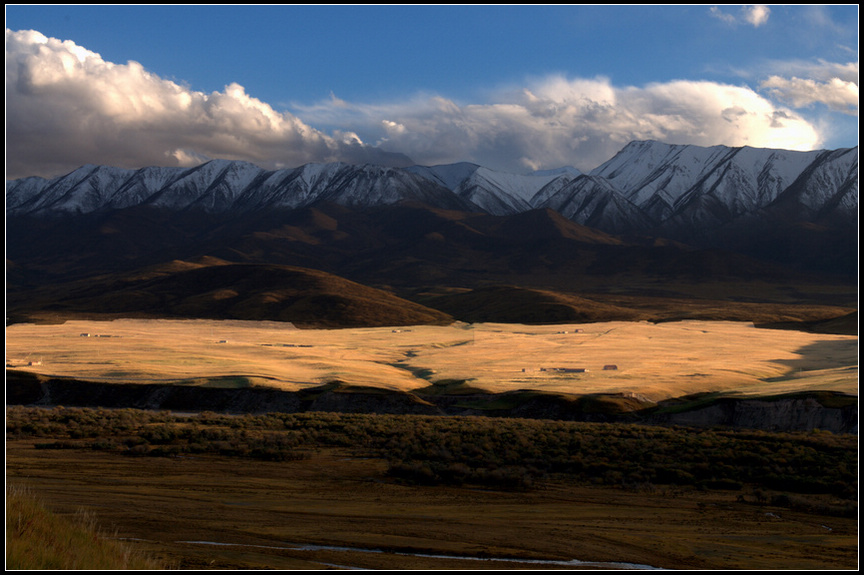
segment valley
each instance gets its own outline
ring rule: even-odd
[[[176,568],[580,569],[849,569],[857,563],[857,455],[858,387],[857,150],[798,152],[634,142],[588,175],[568,170],[529,175],[500,174],[474,164],[397,168],[333,163],[269,172],[247,163],[217,160],[189,169],[152,167],[130,170],[88,165],[55,180],[29,178],[7,183],[6,383],[7,413],[7,482],[35,490],[55,514],[93,511],[105,528]]]

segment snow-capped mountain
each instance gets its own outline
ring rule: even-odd
[[[645,233],[652,228],[652,220],[640,209],[623,195],[607,180],[599,177],[583,175],[567,182],[553,193],[547,195],[544,187],[544,195],[538,201],[539,206],[551,208],[571,220],[590,227],[618,232]]]
[[[857,148],[832,151],[802,152],[742,147],[670,145],[652,141],[637,141],[629,144],[611,159],[589,173],[556,190],[549,189],[535,197],[534,207],[549,207],[580,223],[617,233],[642,232],[689,240],[697,238],[740,218],[763,211],[793,193],[808,210],[797,212],[796,217],[812,222],[829,211],[846,220],[857,219],[858,191]],[[597,205],[615,206],[616,217],[601,217],[597,212]]]
[[[317,196],[317,200],[329,201],[342,205],[354,207],[385,205],[393,204],[406,200],[420,201],[437,207],[455,209],[477,209],[470,202],[461,200],[449,190],[420,176],[395,168],[388,168],[370,165],[355,167],[340,173],[338,177],[330,181],[326,189]]]
[[[243,212],[267,208],[297,209],[318,201],[328,201],[348,206],[386,205],[408,200],[420,201],[437,207],[474,211],[478,208],[438,183],[404,170],[371,165],[357,166],[342,163],[310,164],[294,169],[267,171],[247,162],[216,160],[191,168],[147,168],[131,170],[100,166],[84,166],[64,176],[51,180],[27,178],[6,183],[6,215],[32,215],[39,216],[83,214],[140,205],[171,210],[198,209],[208,213]]]
[[[803,152],[742,147],[673,145],[652,141],[631,142],[608,161],[585,175],[571,168],[524,174],[500,173],[471,163],[401,169],[339,163],[313,164],[270,172],[246,162],[217,160],[192,168],[147,168],[133,170],[87,165],[56,179],[27,178],[6,183],[6,216],[25,215],[38,216],[83,214],[139,206],[176,210],[196,209],[209,213],[244,213],[256,210],[301,208],[322,200],[352,207],[382,206],[410,200],[441,208],[509,215],[536,209],[551,209],[578,223],[612,233],[650,234],[697,242],[736,222],[752,221],[754,217],[792,218],[801,222],[831,221],[857,226],[858,190],[858,149]]]
[[[261,172],[257,178],[237,200],[234,208],[243,211],[269,207],[284,209],[294,209],[312,202],[327,189],[331,182],[340,174],[353,168],[350,164],[338,163],[328,163],[324,164],[308,164],[294,170],[281,170],[270,172]]]
[[[456,188],[455,192],[461,197],[473,203],[489,213],[495,215],[506,215],[524,212],[535,207],[532,202],[533,198],[541,189],[552,181],[559,178],[564,179],[569,177],[565,175],[538,176],[532,175],[520,175],[497,172],[481,167],[476,170]]]
[[[836,214],[840,216],[854,215],[857,222],[858,194],[858,159],[857,148],[823,152],[792,184],[782,192],[772,204],[779,206],[793,204],[799,209],[799,217],[814,219],[828,217]]]
[[[487,212],[496,215],[506,215],[520,213],[534,208],[537,204],[535,197],[542,189],[553,183],[563,185],[581,173],[573,168],[564,168],[532,173],[527,175],[498,172],[470,163],[459,163],[432,167],[414,166],[404,169],[438,183]]]
[[[56,212],[57,213],[85,213],[105,208],[128,207],[121,204],[117,205],[112,199],[117,188],[131,176],[135,171],[102,166],[85,165],[64,176],[50,181],[39,178],[28,178],[7,183],[7,214]]]
[[[452,191],[456,189],[461,183],[469,178],[480,166],[476,164],[464,162],[452,164],[433,166],[412,166],[404,168],[404,170],[418,175],[435,182]]]
[[[712,228],[769,206],[823,155],[824,151],[801,152],[744,147],[732,148],[723,146],[705,147],[664,144],[648,140],[631,143],[606,163],[591,171],[590,175],[605,180],[648,217],[657,231],[678,232],[682,227],[702,229]],[[847,167],[837,167],[844,182],[851,176],[857,183],[857,166],[852,174]],[[857,158],[857,147],[849,155]],[[857,195],[854,202],[857,207]]]
[[[530,175],[537,176],[549,176],[568,175],[572,177],[575,177],[583,173],[579,170],[571,166],[564,166],[564,167],[547,170],[540,170],[531,172]]]

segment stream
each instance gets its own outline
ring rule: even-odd
[[[591,562],[574,559],[568,560],[557,560],[480,557],[384,551],[386,550],[364,548],[291,543],[287,543],[282,546],[272,546],[213,542],[207,541],[180,541],[175,543],[200,545],[229,546],[298,551],[341,551],[363,553],[388,553],[396,555],[447,560],[457,560],[545,565],[563,568],[584,568],[630,570],[656,570],[661,568],[646,565],[623,562]],[[346,569],[359,569],[351,566],[326,564],[329,566]]]

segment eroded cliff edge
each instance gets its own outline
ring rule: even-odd
[[[20,405],[130,408],[192,412],[209,411],[229,413],[321,412],[483,416],[603,422],[624,422],[672,426],[721,427],[775,431],[819,431],[858,434],[858,396],[824,391],[778,395],[769,397],[731,397],[708,393],[653,404],[631,395],[605,394],[574,396],[524,391],[494,394],[463,388],[399,392],[377,388],[350,386],[337,382],[294,392],[258,387],[231,389],[201,386],[139,384],[116,384],[47,377],[26,372],[6,369],[6,405]]]

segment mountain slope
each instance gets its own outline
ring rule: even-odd
[[[635,321],[647,319],[647,315],[638,311],[593,300],[583,297],[544,290],[528,289],[512,286],[490,286],[462,293],[457,293],[425,298],[421,300],[427,305],[443,311],[462,321],[471,322],[517,323],[530,324],[583,323],[610,321]]]
[[[454,191],[460,197],[473,203],[488,213],[495,215],[505,215],[522,212],[534,208],[532,200],[543,187],[556,180],[568,181],[571,175],[565,174],[543,175],[520,175],[497,172],[481,167],[474,171],[464,180],[460,183]]]
[[[341,327],[449,324],[454,320],[446,314],[325,272],[297,267],[260,264],[235,264],[206,257],[196,263],[177,261],[129,274],[112,274],[60,286],[44,288],[28,294],[27,310],[30,317],[43,317],[47,315],[100,317],[125,316],[265,320],[291,322],[300,327]],[[18,302],[13,297],[12,308]]]
[[[758,225],[767,216],[776,224],[775,229],[806,223],[818,223],[825,213],[832,212],[834,224],[847,233],[854,227],[852,222],[857,219],[857,148],[831,151],[798,152],[794,151],[718,146],[707,148],[644,141],[630,143],[614,157],[591,172],[591,176],[600,178],[635,205],[653,224],[648,233],[694,244],[703,247],[728,247],[736,243],[735,229]]]
[[[653,227],[653,221],[646,212],[631,202],[606,180],[593,176],[579,176],[544,199],[541,205],[559,212],[565,217],[581,224],[613,233],[643,234]]]

